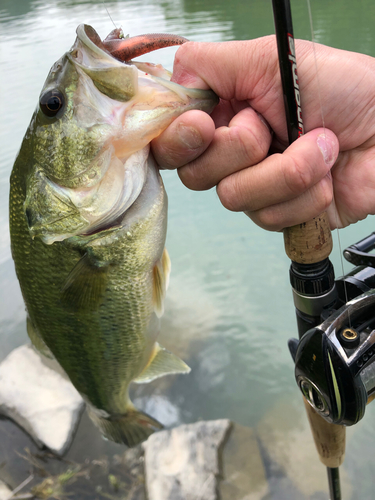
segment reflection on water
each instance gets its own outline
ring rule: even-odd
[[[267,233],[254,226],[244,215],[226,212],[220,205],[214,192],[194,193],[184,188],[174,173],[164,172],[163,176],[170,201],[168,244],[173,266],[161,342],[184,358],[192,368],[190,376],[170,377],[134,389],[134,401],[168,425],[226,417],[252,427],[261,425],[266,415],[276,411],[281,418],[287,417],[292,407],[287,404],[279,405],[280,400],[294,402],[299,401],[286,342],[296,331],[288,280],[288,260],[284,255],[281,235]],[[1,328],[0,359],[4,358],[13,348],[26,342],[24,307],[10,256],[8,229],[8,179],[14,158],[30,119],[49,68],[74,42],[76,25],[89,22],[103,37],[113,28],[101,1],[0,0],[1,45],[0,116],[1,155],[0,160],[0,322]],[[115,22],[132,35],[147,32],[174,32],[195,40],[216,42],[262,36],[273,32],[271,3],[263,0],[249,2],[220,0],[173,0],[166,1],[135,0],[105,3]],[[313,0],[312,7],[317,42],[370,54],[375,54],[374,34],[375,6],[372,0],[362,0],[360,4],[343,0]],[[370,500],[375,437],[371,424],[375,409],[369,407],[365,420],[349,431],[346,467],[356,498]],[[28,464],[16,454],[26,446],[36,451],[23,433],[7,421],[0,421],[0,477],[16,486],[28,475]],[[85,416],[69,455],[77,463],[122,453],[123,447],[102,440]],[[293,2],[293,10],[296,36],[310,38],[306,2]],[[343,247],[357,240],[373,230],[370,219],[340,232]],[[153,62],[160,62],[171,70],[175,47],[142,57]],[[291,498],[308,498],[299,491],[294,490]],[[334,264],[340,269],[338,251],[333,254]],[[269,476],[286,473],[270,468]]]

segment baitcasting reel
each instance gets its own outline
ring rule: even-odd
[[[321,325],[308,329],[308,320],[314,316],[314,303],[307,305],[307,295],[294,290],[294,298],[300,325],[300,332],[305,331],[300,340],[291,339],[289,345],[295,364],[296,381],[309,404],[327,421],[335,424],[352,425],[358,422],[364,415],[366,406],[375,396],[375,255],[368,253],[375,248],[375,233],[344,250],[344,257],[356,266],[352,271],[334,282],[332,267],[331,276],[332,285],[328,293],[319,298],[320,302],[325,301],[320,314]]]

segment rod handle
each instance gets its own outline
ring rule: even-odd
[[[345,452],[346,430],[345,426],[329,423],[322,418],[312,407],[307,401],[303,398],[315,445],[319,455],[320,460],[326,467],[333,468],[339,467],[344,462]]]
[[[284,229],[284,242],[286,254],[292,261],[303,264],[310,264],[322,261],[329,256],[332,250],[332,237],[327,213],[324,212],[308,222],[290,227]]]

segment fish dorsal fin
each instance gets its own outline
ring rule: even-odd
[[[52,353],[45,343],[41,336],[37,330],[32,323],[29,317],[27,317],[27,332],[30,339],[32,343],[36,350],[42,354],[44,356],[50,359],[54,359],[54,357]]]
[[[95,311],[101,303],[106,288],[107,280],[108,266],[99,266],[92,262],[86,253],[76,264],[70,273],[61,291],[61,300],[64,306],[71,310]]]
[[[149,362],[145,368],[138,377],[136,377],[133,381],[137,383],[147,383],[155,379],[168,374],[187,373],[191,371],[190,367],[178,357],[158,344],[159,343],[155,343],[155,347]]]
[[[164,249],[163,254],[161,258],[155,265],[153,269],[153,300],[155,312],[158,317],[161,317],[164,311],[164,300],[167,288],[168,288],[171,265],[170,259],[168,253],[166,249]]]

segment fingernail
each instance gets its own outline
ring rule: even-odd
[[[332,166],[335,160],[335,152],[334,143],[324,134],[322,134],[317,136],[317,142],[318,146],[322,153],[325,162],[328,166]]]
[[[203,141],[202,137],[198,131],[194,128],[190,126],[180,125],[178,131],[178,136],[182,144],[190,149],[197,149],[203,145]]]
[[[273,132],[270,126],[263,116],[260,113],[256,112],[258,117],[260,121],[264,124],[271,134],[273,133]]]

